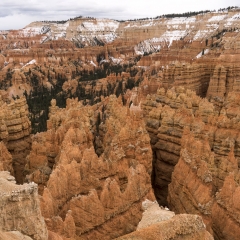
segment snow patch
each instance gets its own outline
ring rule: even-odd
[[[173,25],[184,24],[188,24],[193,23],[197,20],[196,19],[195,17],[188,17],[190,18],[184,17],[176,17],[178,18],[173,18],[167,21],[167,24]]]
[[[202,56],[208,54],[209,53],[209,49],[205,49],[204,51],[204,55],[202,51],[195,57],[198,59],[202,57]]]
[[[209,30],[199,30],[194,37],[193,40],[196,40],[200,38],[200,39],[205,37],[205,36],[209,34]]]
[[[208,18],[208,22],[214,22],[223,20],[227,15],[216,15],[218,16],[214,16],[209,19]]]
[[[135,51],[136,54],[140,55],[144,55],[144,53],[156,52],[160,50],[162,46],[167,44],[168,48],[169,47],[171,46],[173,41],[175,40],[179,40],[187,35],[187,31],[178,30],[175,30],[171,31],[166,31],[162,36],[158,38],[154,38],[141,42],[136,46],[134,47]]]
[[[82,24],[77,27],[77,31],[81,32],[90,31],[93,33],[95,33],[101,31],[108,31],[115,32],[117,29],[119,25],[119,22],[113,21],[106,19],[98,19],[93,22],[88,21],[84,22],[82,22]]]
[[[109,57],[109,59],[111,59],[113,63],[118,64],[119,64],[124,60],[120,58]]]
[[[36,62],[36,60],[34,59],[30,61],[21,68],[23,68],[29,65],[37,63]]]
[[[227,24],[226,22],[225,27],[230,27],[233,23],[234,22],[238,20],[240,20],[240,13],[236,13],[238,14],[233,15],[231,18],[227,19]]]
[[[21,35],[24,37],[34,37],[34,36],[42,34],[41,32],[42,28],[42,26],[38,26],[40,27],[29,27],[23,28],[20,34]]]
[[[92,61],[90,61],[90,65],[91,64],[96,67],[96,64]]]

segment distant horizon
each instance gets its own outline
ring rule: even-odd
[[[148,19],[155,19],[166,16],[171,15],[181,15],[189,13],[195,13],[200,14],[201,12],[206,13],[204,12],[217,13],[217,12],[221,13],[220,9],[217,10],[216,9],[212,10],[207,10],[193,11],[177,13],[168,13],[157,16],[151,17],[147,17],[149,16],[139,18],[121,19],[116,19],[105,17],[84,16],[79,15],[79,16],[72,17],[67,19],[59,20],[37,20],[33,22],[65,22],[77,19],[77,18],[90,19],[107,19],[115,21],[130,21]],[[230,7],[230,9],[230,10],[235,9],[239,9],[240,11],[240,7],[238,6],[229,6],[229,7],[221,9],[226,10]]]
[[[212,2],[207,0],[203,0],[199,3],[194,3],[188,0],[182,0],[181,2],[173,0],[163,1],[160,4],[158,0],[139,1],[131,0],[133,1],[124,0],[114,3],[110,0],[103,0],[99,2],[95,0],[89,0],[88,2],[81,0],[70,0],[67,2],[60,0],[43,0],[39,2],[36,0],[1,0],[0,7],[0,30],[15,30],[23,28],[32,22],[55,21],[67,21],[79,16],[86,17],[108,19],[119,21],[123,21],[130,20],[148,18],[157,18],[155,17],[171,14],[181,14],[189,12],[196,12],[209,10],[210,11],[217,11],[220,9],[225,9],[229,7],[239,7],[239,0],[220,0],[217,2]]]

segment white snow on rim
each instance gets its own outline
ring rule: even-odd
[[[77,30],[81,32],[82,30],[83,32],[86,31],[96,32],[101,31],[111,31],[115,32],[116,30],[119,26],[119,22],[114,21],[112,20],[102,19],[98,19],[93,21],[88,21],[82,22],[82,24],[77,27]]]
[[[195,17],[188,17],[190,18],[184,17],[175,17],[177,18],[173,18],[167,21],[167,24],[177,25],[178,24],[186,24],[193,23],[197,20],[196,19]]]
[[[216,15],[218,16],[214,16],[209,19],[208,18],[208,22],[220,21],[224,19],[227,15]]]

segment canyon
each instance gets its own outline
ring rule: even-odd
[[[225,10],[182,15],[177,17],[167,15],[151,18],[123,21],[79,17],[71,20],[55,22],[34,22],[19,30],[0,31],[0,212],[0,239],[64,240],[103,239],[198,239],[237,240],[240,233],[239,208],[240,122],[240,11],[238,7]]]

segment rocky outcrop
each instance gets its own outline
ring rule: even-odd
[[[0,236],[4,239],[24,239],[45,240],[48,238],[48,234],[45,223],[40,211],[40,205],[37,190],[37,185],[33,183],[21,185],[16,185],[15,179],[8,172],[0,171],[0,187],[1,191],[0,198]]]
[[[8,150],[7,149],[4,143],[2,142],[0,142],[0,171],[7,171],[11,173],[13,175],[12,161],[12,157]]]
[[[238,82],[239,76],[239,69],[237,66],[235,67],[229,64],[227,65],[217,65],[214,70],[213,75],[210,80],[207,96],[210,99],[214,102],[216,102],[223,101],[227,95],[231,92],[239,92],[240,87],[239,86],[239,80]],[[240,60],[236,60],[236,62],[238,61]]]
[[[153,151],[153,166],[154,170],[153,177],[153,182],[156,196],[161,205],[167,205],[167,200],[166,202],[168,185],[171,181],[171,175],[175,166],[179,159],[181,147],[181,140],[184,128],[188,127],[197,134],[207,120],[207,117],[215,115],[213,104],[209,103],[205,100],[199,97],[193,92],[180,87],[177,87],[167,91],[162,88],[158,90],[157,94],[151,96],[147,96],[146,100],[142,102],[142,108],[144,112],[147,129],[151,138],[151,143]]]
[[[26,157],[29,152],[31,144],[30,133],[31,129],[31,125],[28,116],[28,108],[25,97],[21,97],[21,98],[14,101],[12,99],[11,103],[7,104],[1,100],[0,102],[1,106],[0,121],[1,121],[0,130],[1,128],[0,136],[0,140],[4,142],[8,150],[12,156],[12,164],[14,172],[14,177],[15,175],[17,183],[23,183],[24,175],[23,171],[26,163]],[[10,163],[8,163],[8,167],[3,169],[11,172]],[[7,161],[6,158],[11,158],[4,154],[2,161]]]
[[[209,231],[214,233],[215,239],[238,239],[240,229],[239,226],[239,221],[237,220],[238,212],[238,208],[233,199],[237,194],[239,182],[238,181],[238,162],[234,155],[233,149],[220,156],[214,151],[215,147],[211,150],[211,145],[208,139],[200,140],[196,139],[187,131],[182,139],[182,145],[181,156],[178,163],[175,167],[172,177],[172,181],[169,187],[169,196],[168,198],[170,206],[177,212],[191,212],[202,216]],[[216,143],[215,138],[213,144],[215,145],[219,144],[219,148],[222,148],[222,144]]]
[[[149,137],[145,128],[145,124],[141,116],[141,112],[130,112],[127,107],[122,106],[122,100],[112,95],[93,107],[83,105],[76,100],[68,100],[66,109],[59,109],[53,100],[50,110],[50,118],[48,122],[48,132],[35,135],[33,142],[33,147],[28,159],[29,181],[33,180],[40,184],[41,202],[41,210],[49,230],[61,236],[74,239],[77,235],[79,239],[96,238],[112,239],[134,230],[142,217],[141,202],[147,197],[153,198],[150,178],[151,170],[152,154]],[[40,161],[36,161],[39,157]]]
[[[156,223],[169,220],[170,219],[175,216],[175,213],[171,211],[166,207],[160,207],[157,202],[158,201],[152,202],[147,199],[142,203],[142,207],[144,211],[143,214],[142,218],[138,225],[137,230],[138,232],[141,228],[142,229],[146,228]]]
[[[209,240],[214,238],[206,231],[205,226],[200,216],[194,215],[190,215],[184,214],[180,215],[176,215],[167,208],[159,207],[158,203],[147,200],[142,203],[144,211],[142,219],[140,222],[136,231],[128,235],[118,238],[119,239],[137,239],[141,240],[148,239],[209,239]]]
[[[24,235],[17,231],[14,231],[10,232],[0,232],[0,239],[3,240],[31,240],[33,239],[29,237],[25,235]]]

